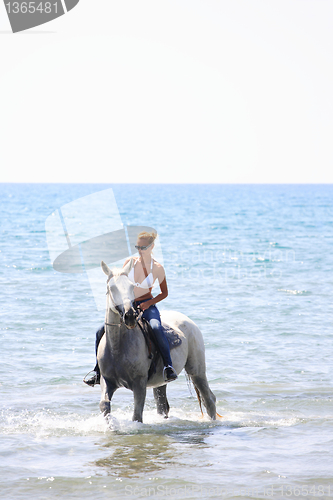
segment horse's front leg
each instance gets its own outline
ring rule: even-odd
[[[133,390],[134,398],[134,411],[132,419],[134,421],[142,422],[142,417],[145,401],[146,396],[146,392],[147,378],[143,379],[136,380],[136,382],[132,389]]]
[[[101,391],[101,398],[99,406],[100,406],[100,409],[104,416],[105,416],[110,413],[111,407],[111,400],[114,393],[117,387],[107,380],[106,380],[102,375],[100,379]]]

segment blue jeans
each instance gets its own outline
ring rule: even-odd
[[[142,316],[144,318],[148,321],[152,329],[154,334],[165,366],[172,365],[172,360],[171,360],[169,344],[164,332],[161,322],[160,314],[156,306],[154,305],[145,310]],[[99,343],[104,333],[104,324],[96,331],[96,340],[95,344],[96,356]],[[135,301],[135,305],[137,306],[141,303],[151,299],[146,299],[142,301]]]
[[[172,365],[172,360],[171,360],[169,344],[164,332],[161,322],[160,314],[155,304],[146,309],[143,314],[142,317],[148,321],[152,329],[154,334],[165,366]],[[136,306],[142,302],[151,299],[146,299],[142,301],[135,301]]]

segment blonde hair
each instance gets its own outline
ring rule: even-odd
[[[137,239],[143,238],[148,240],[149,244],[149,245],[153,243],[157,237],[157,233],[153,232],[150,233],[145,231],[143,231],[138,234]]]

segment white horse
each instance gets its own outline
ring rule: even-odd
[[[137,317],[133,308],[134,300],[134,286],[128,278],[128,274],[133,265],[133,258],[124,269],[111,270],[102,260],[101,266],[107,277],[107,301],[105,325],[105,332],[98,346],[97,358],[101,374],[101,392],[100,409],[106,415],[110,412],[112,396],[118,387],[125,387],[132,390],[134,394],[134,407],[133,420],[141,422],[145,400],[147,387],[152,387],[159,414],[163,415],[167,418],[169,410],[169,406],[166,394],[166,383],[163,378],[163,365],[161,357],[156,364],[156,371],[148,381],[148,371],[152,361],[149,357],[147,345],[141,330],[137,324]],[[178,375],[184,368],[192,381],[198,396],[200,405],[202,400],[210,418],[215,420],[217,415],[215,403],[216,399],[209,387],[206,376],[205,353],[203,337],[197,325],[186,316],[178,312],[170,311],[161,313],[161,319],[178,334],[182,341],[180,345],[171,349],[171,357],[174,368]]]

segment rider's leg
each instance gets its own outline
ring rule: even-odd
[[[178,377],[172,366],[172,360],[171,360],[169,344],[164,332],[161,321],[159,312],[155,304],[144,311],[143,317],[148,321],[154,333],[162,358],[165,368],[165,372],[167,381],[175,380]]]
[[[105,332],[105,328],[104,323],[96,332],[95,349],[96,356],[97,358],[97,353],[99,344],[101,339],[103,336]],[[97,363],[96,366],[98,366]]]
[[[169,344],[161,326],[161,323],[157,320],[153,318],[149,322],[152,329],[157,342],[165,366],[169,366],[168,365],[172,366],[172,360],[171,360]]]
[[[96,373],[91,378],[86,381],[84,379],[84,382],[88,385],[94,386],[95,384],[99,384],[100,382],[100,370],[98,364],[96,360],[96,364],[93,370]],[[98,346],[99,344],[101,339],[104,334],[105,330],[104,324],[97,330],[96,334],[95,347],[96,357],[97,355]]]

